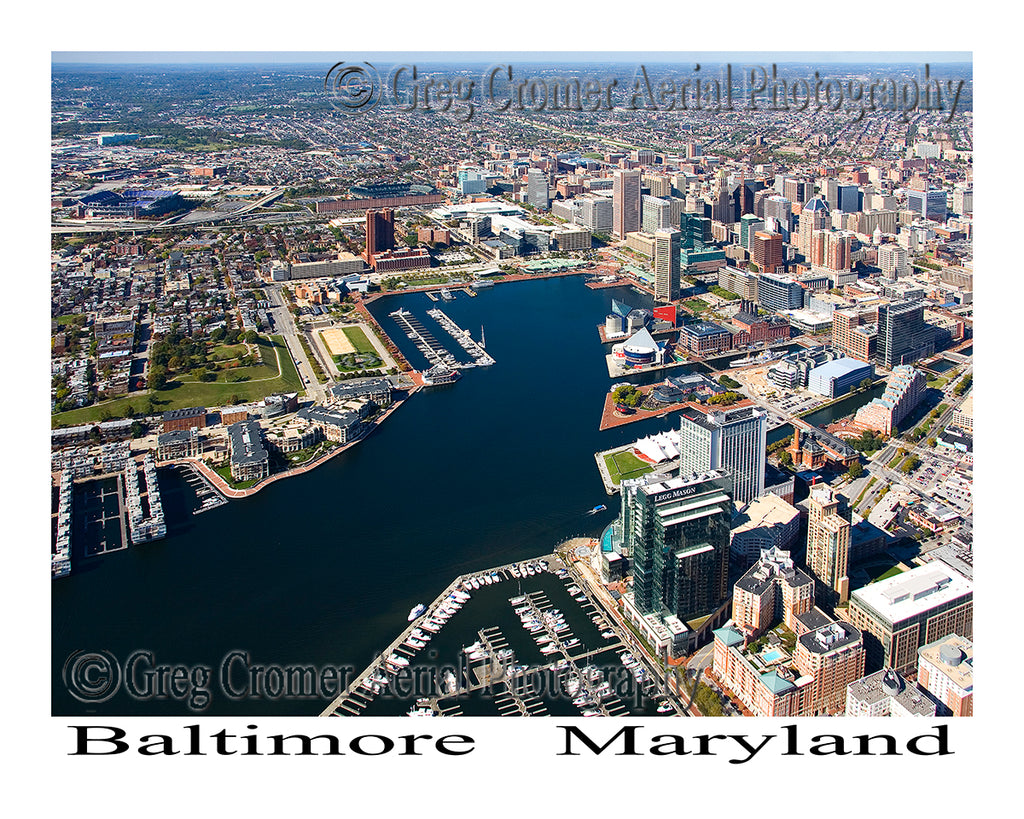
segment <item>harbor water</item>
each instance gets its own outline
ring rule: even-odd
[[[666,422],[654,419],[603,432],[598,430],[603,399],[611,384],[595,327],[609,311],[611,297],[639,306],[637,293],[629,288],[589,290],[577,276],[503,284],[445,304],[445,312],[478,340],[481,325],[494,366],[469,369],[454,386],[417,394],[362,443],[309,473],[272,484],[255,495],[193,516],[194,493],[174,470],[159,470],[168,530],[166,539],[106,556],[73,560],[73,575],[52,584],[52,707],[54,714],[191,715],[187,699],[142,684],[90,699],[69,694],[67,678],[82,655],[102,652],[122,664],[141,653],[138,669],[156,665],[210,670],[210,699],[198,713],[214,715],[293,715],[318,713],[331,700],[276,697],[261,690],[221,692],[216,679],[225,662],[263,666],[366,667],[405,625],[410,607],[434,598],[457,575],[546,553],[567,537],[598,534],[617,514],[617,500],[599,514],[587,515],[596,503],[608,502],[592,454],[663,429]],[[432,327],[425,311],[434,305],[420,292],[378,299],[370,309],[390,332],[388,312],[406,307]],[[413,343],[396,331],[395,340],[416,367],[422,364]]]

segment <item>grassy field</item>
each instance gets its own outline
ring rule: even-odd
[[[342,328],[345,335],[355,348],[356,353],[368,353],[376,355],[376,350],[367,337],[363,329],[356,326]]]
[[[209,352],[208,357],[211,360],[220,362],[234,359],[246,354],[248,350],[247,346],[243,343],[230,345],[224,344],[217,345]]]
[[[272,393],[287,392],[303,392],[303,387],[293,361],[281,336],[273,336],[269,339],[261,336],[257,342],[263,363],[256,366],[219,371],[215,382],[186,382],[173,379],[171,388],[150,392],[139,392],[127,397],[53,415],[52,423],[70,426],[100,421],[105,413],[114,418],[124,417],[128,404],[138,413],[145,412],[149,396],[153,398],[156,412],[195,406],[217,407],[229,404],[233,395],[243,402],[256,401]],[[227,380],[246,376],[249,380],[239,381]],[[278,357],[282,373],[278,376]]]
[[[628,451],[623,451],[605,456],[605,461],[609,474],[614,485],[619,485],[622,480],[639,477],[652,471],[654,467],[645,463]]]
[[[859,567],[870,577],[870,582],[877,582],[901,574],[904,570],[900,567],[899,563],[894,563],[890,561],[876,561]]]

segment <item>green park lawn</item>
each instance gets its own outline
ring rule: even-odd
[[[153,398],[156,412],[195,406],[221,406],[231,403],[231,396],[237,396],[240,402],[256,401],[270,394],[284,392],[303,392],[303,387],[291,356],[281,336],[261,337],[256,341],[262,361],[255,366],[216,371],[217,380],[212,382],[194,382],[189,374],[173,376],[168,387],[162,390],[135,393],[129,396],[58,414],[52,416],[53,425],[71,426],[101,421],[106,413],[112,418],[124,417],[129,404],[137,414],[145,412],[149,397]],[[281,369],[278,373],[278,359]]]
[[[345,335],[355,348],[356,353],[362,354],[367,353],[376,354],[376,349],[367,337],[363,329],[357,326],[351,326],[342,328]]]
[[[628,451],[617,452],[605,456],[605,461],[609,474],[614,485],[619,485],[622,480],[639,477],[652,471],[653,467],[647,464]]]

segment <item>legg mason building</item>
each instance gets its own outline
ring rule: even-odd
[[[726,470],[718,469],[679,476],[661,473],[621,482],[622,502],[618,524],[622,553],[630,558],[633,577],[633,590],[623,595],[624,613],[656,650],[676,656],[689,652],[701,641],[699,637],[728,615],[729,587],[728,583],[729,535],[732,510],[732,478]]]

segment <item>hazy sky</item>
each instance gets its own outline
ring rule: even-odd
[[[785,63],[789,62],[812,63],[972,63],[972,52],[881,51],[877,52],[788,52],[784,51],[764,52],[644,52],[632,51],[582,52],[550,52],[544,51],[522,52],[455,52],[451,51],[363,52],[346,50],[337,52],[196,51],[186,52],[153,51],[63,52],[51,52],[51,63],[114,64],[200,64],[223,63],[248,64],[310,64],[331,63],[339,61],[378,60],[382,62],[439,61],[487,62],[496,60],[530,62],[564,63],[571,62],[617,61],[634,63],[689,62]]]

